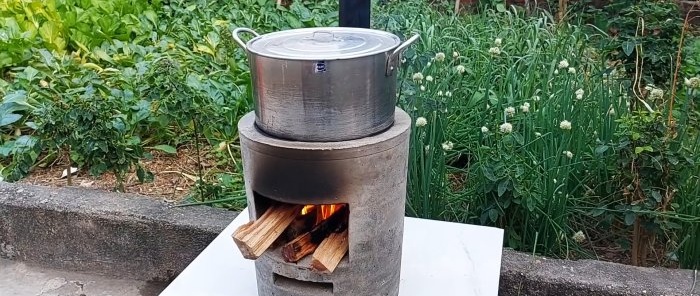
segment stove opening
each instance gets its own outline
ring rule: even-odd
[[[273,283],[278,286],[284,288],[306,293],[308,295],[333,295],[333,283],[319,282],[304,281],[291,278],[280,275],[276,273],[273,273]]]
[[[234,235],[234,239],[242,250],[246,250],[247,258],[255,259],[266,252],[272,252],[276,256],[280,256],[287,264],[296,264],[319,273],[332,273],[344,258],[349,258],[349,225],[350,209],[348,203],[320,204],[311,204],[307,205],[281,202],[261,195],[254,191],[254,203],[256,219],[238,230]]]

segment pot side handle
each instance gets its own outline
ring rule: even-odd
[[[232,31],[232,35],[235,42],[239,44],[244,50],[247,50],[246,44],[239,38],[240,33],[242,32],[246,32],[251,34],[255,36],[256,37],[260,36],[258,33],[251,29],[247,28],[237,28]]]
[[[416,34],[398,46],[389,56],[387,61],[386,72],[386,76],[391,76],[400,63],[400,58],[403,52],[413,43],[420,38],[420,34]]]

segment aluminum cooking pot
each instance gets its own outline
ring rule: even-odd
[[[396,101],[396,71],[400,64],[402,52],[412,43],[419,39],[419,34],[402,43],[399,37],[387,32],[369,29],[341,27],[323,27],[288,30],[261,35],[248,28],[238,28],[233,31],[233,38],[247,53],[251,70],[252,90],[255,108],[256,124],[262,131],[279,138],[302,141],[317,142],[343,141],[365,137],[384,131],[393,124]],[[245,43],[238,37],[243,31],[256,36]]]

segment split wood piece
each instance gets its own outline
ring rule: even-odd
[[[280,204],[271,206],[259,219],[252,221],[241,226],[233,233],[232,237],[242,254],[244,258],[254,260],[260,256],[271,246],[290,224],[300,212],[302,207],[301,205],[284,205]]]
[[[311,265],[314,270],[323,273],[332,273],[338,265],[347,252],[349,247],[348,240],[348,229],[339,233],[332,233],[319,245],[313,254]]]
[[[339,209],[317,225],[310,231],[296,238],[282,247],[282,255],[286,262],[297,262],[306,256],[314,252],[320,243],[329,235],[334,232],[341,232],[347,228],[349,213],[348,207],[344,205],[340,205]]]
[[[286,243],[290,241],[311,230],[316,224],[317,216],[317,212],[316,208],[312,208],[309,212],[304,215],[297,216],[285,231],[281,237],[281,239],[284,239]]]

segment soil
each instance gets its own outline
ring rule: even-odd
[[[125,189],[126,193],[132,193],[159,198],[173,202],[179,202],[189,194],[197,179],[197,156],[194,148],[182,147],[177,150],[177,155],[168,154],[158,151],[152,151],[153,159],[149,160],[142,160],[142,165],[154,174],[154,182],[140,183],[135,172],[131,172],[126,176]],[[68,186],[66,178],[61,178],[62,174],[66,168],[65,161],[57,161],[43,167],[37,167],[25,178],[18,182],[36,185],[61,187]],[[115,176],[110,172],[96,177],[91,175],[85,170],[81,170],[72,175],[72,185],[99,190],[113,191],[117,185]],[[202,152],[202,159],[204,175],[214,167],[214,161],[210,155]]]

